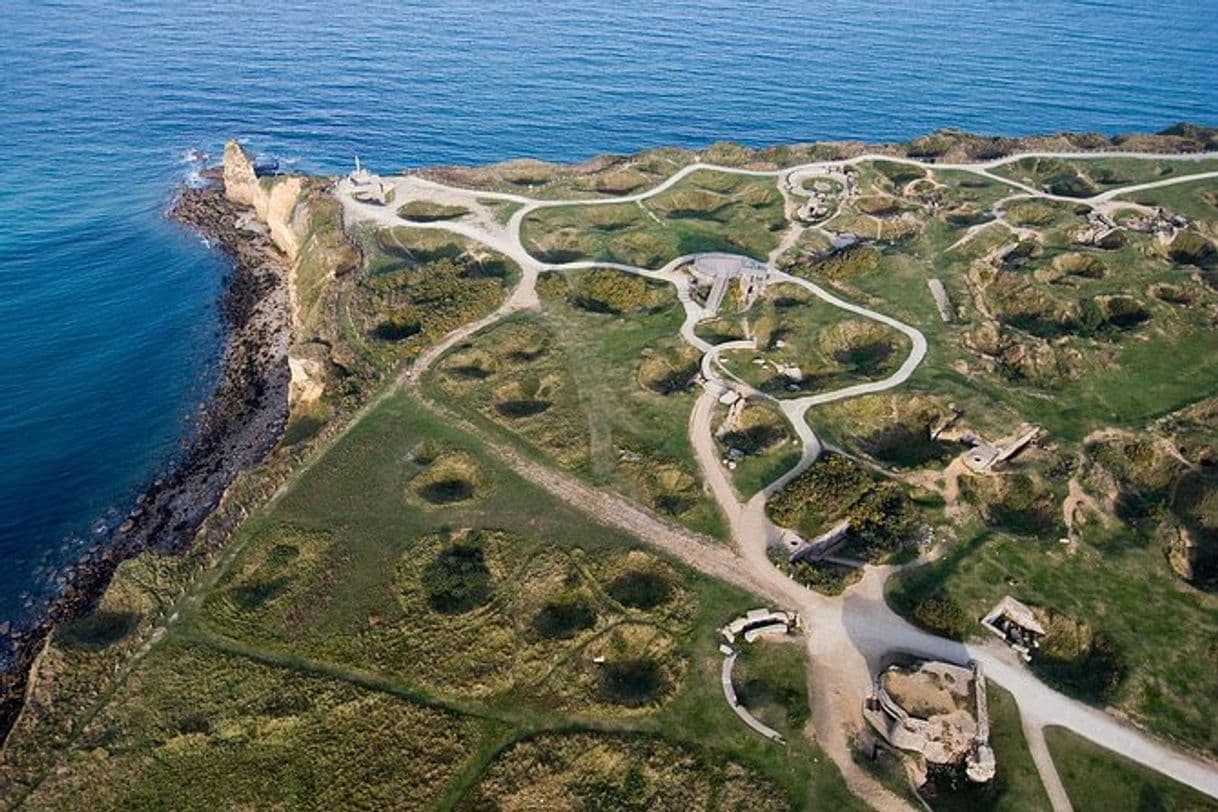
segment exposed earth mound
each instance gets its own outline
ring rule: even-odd
[[[411,491],[425,502],[434,505],[449,505],[469,501],[484,495],[489,486],[488,480],[475,459],[468,453],[458,450],[445,450],[428,454],[417,461],[425,467],[411,478],[409,486]]]

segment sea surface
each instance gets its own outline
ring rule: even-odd
[[[175,188],[197,168],[192,150],[218,158],[225,138],[241,137],[253,151],[274,154],[289,168],[339,173],[357,156],[379,172],[440,163],[479,163],[525,155],[564,161],[661,145],[701,146],[723,138],[754,145],[825,138],[904,139],[947,125],[987,133],[1156,130],[1183,119],[1218,125],[1218,3],[961,0],[954,2],[846,2],[699,0],[375,2],[313,3],[32,2],[0,0],[0,624],[26,618],[52,587],[48,574],[74,557],[102,522],[116,520],[150,479],[171,464],[213,382],[220,338],[217,303],[225,262],[162,216]]]

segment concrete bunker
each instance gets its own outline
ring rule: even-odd
[[[1025,661],[1030,661],[1032,650],[1039,647],[1039,642],[1046,634],[1046,630],[1042,624],[1038,622],[1032,608],[1008,595],[998,602],[981,621],[983,625],[1001,639],[1022,656]]]
[[[710,285],[710,290],[704,307],[708,316],[717,312],[732,281],[739,280],[745,308],[749,307],[764,293],[770,274],[770,266],[745,256],[723,253],[705,253],[695,257],[691,266],[691,273],[699,285]]]
[[[985,677],[979,662],[963,666],[939,661],[914,660],[891,663],[875,676],[872,695],[864,701],[863,717],[886,743],[894,748],[912,754],[912,777],[919,786],[926,782],[931,766],[962,767],[968,779],[975,783],[987,783],[996,775],[996,759],[989,742],[989,719]]]

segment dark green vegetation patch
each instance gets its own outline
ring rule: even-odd
[[[469,611],[488,602],[492,594],[491,575],[486,563],[482,548],[475,539],[458,541],[442,550],[423,571],[422,580],[431,607],[442,614],[457,614]]]
[[[919,517],[908,497],[899,485],[889,480],[878,480],[865,468],[839,454],[827,453],[771,499],[767,506],[771,516],[779,526],[792,528],[809,540],[844,519],[850,522],[850,551],[874,562],[900,549],[918,527]]]

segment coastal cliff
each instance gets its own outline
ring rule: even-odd
[[[278,176],[259,179],[249,156],[237,141],[229,141],[225,148],[223,162],[223,183],[226,196],[232,202],[253,207],[259,219],[267,228],[271,240],[283,253],[290,262],[294,262],[299,254],[301,236],[294,218],[304,187],[304,179],[298,176]]]
[[[341,216],[336,203],[301,176],[285,175],[258,178],[252,159],[237,141],[229,141],[225,146],[222,176],[225,196],[233,203],[251,207],[270,240],[283,254],[287,261],[287,282],[295,340],[287,353],[290,373],[289,405],[297,413],[306,412],[322,398],[330,372],[329,323],[323,313],[325,302],[337,274],[355,267],[360,259],[358,251],[341,235]]]

